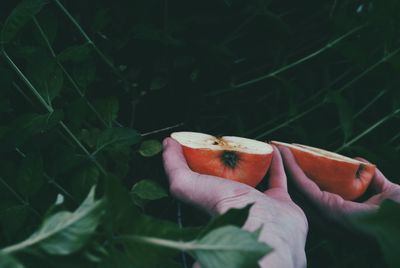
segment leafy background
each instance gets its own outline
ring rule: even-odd
[[[206,267],[235,267],[253,267],[258,258],[268,252],[268,247],[255,241],[257,235],[241,231],[239,241],[217,240],[225,246],[241,242],[253,251],[239,259],[241,249],[230,248],[225,263],[218,263],[221,252],[189,249],[187,241],[207,247],[216,238],[238,233],[249,209],[233,211],[210,222],[209,216],[171,198],[161,160],[161,141],[173,131],[190,130],[219,135],[229,134],[264,140],[294,141],[335,151],[351,156],[361,155],[378,165],[392,181],[399,183],[398,169],[400,144],[400,94],[399,87],[400,53],[399,27],[400,2],[395,0],[379,1],[344,0],[322,1],[263,0],[171,1],[166,0],[130,1],[126,0],[110,1],[11,0],[0,3],[1,50],[0,67],[0,244],[0,267],[189,267],[195,258]],[[310,222],[310,230],[306,250],[309,267],[397,267],[400,262],[397,246],[399,239],[398,217],[400,208],[388,202],[378,214],[368,218],[355,220],[359,227],[371,235],[363,235],[345,230],[321,217],[294,188],[290,187],[293,198],[304,207]]]

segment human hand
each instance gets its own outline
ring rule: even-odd
[[[231,208],[241,208],[253,203],[249,216],[242,229],[253,231],[261,227],[260,240],[270,245],[275,250],[260,261],[261,267],[306,267],[306,261],[304,249],[308,228],[307,220],[303,212],[291,199],[287,191],[287,182],[279,150],[275,147],[274,154],[269,173],[269,189],[263,193],[250,186],[237,182],[213,176],[203,175],[192,171],[188,166],[184,157],[180,144],[168,137],[164,142],[164,149],[163,156],[165,169],[169,179],[171,192],[174,196],[183,201],[199,207],[213,215],[222,214]]]
[[[307,177],[300,167],[298,165],[293,155],[289,149],[283,146],[278,146],[281,153],[286,170],[301,192],[305,194],[320,210],[324,214],[329,218],[337,222],[339,222],[349,227],[352,227],[349,220],[351,215],[359,213],[370,213],[376,211],[383,200],[390,199],[400,203],[400,186],[391,182],[377,168],[371,183],[371,188],[374,192],[373,196],[364,202],[361,203],[357,202],[344,200],[342,197],[336,194],[320,190],[317,184]],[[361,161],[368,162],[368,161],[362,158],[356,158]]]

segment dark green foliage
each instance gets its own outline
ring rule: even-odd
[[[400,159],[400,90],[400,41],[398,37],[400,23],[400,2],[396,0],[380,1],[209,0],[203,1],[106,1],[14,0],[0,2],[1,53],[0,62],[0,246],[0,267],[186,267],[194,261],[188,254],[183,257],[181,250],[196,258],[206,267],[235,266],[249,267],[270,250],[266,245],[256,243],[257,233],[250,234],[239,230],[246,220],[249,208],[230,211],[223,216],[212,220],[202,212],[178,203],[168,192],[168,181],[162,168],[161,141],[173,131],[190,130],[219,135],[236,135],[265,140],[293,141],[324,148],[351,156],[363,156],[376,164],[393,181],[399,183],[398,166]],[[372,267],[399,266],[396,250],[398,210],[395,204],[386,203],[376,215],[355,220],[366,235],[354,234],[322,218],[290,184],[292,197],[303,206],[311,224],[306,249],[309,267]],[[239,255],[241,248],[231,248],[225,253],[185,248],[188,242],[208,248],[210,243],[248,245],[250,250]],[[179,247],[168,247],[153,242],[156,238]]]

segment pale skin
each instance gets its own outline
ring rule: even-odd
[[[374,193],[374,195],[364,202],[361,203],[345,200],[338,195],[329,192],[323,191],[310,179],[305,174],[297,164],[293,155],[289,149],[283,146],[278,146],[281,153],[286,170],[288,175],[296,185],[299,190],[304,193],[305,196],[317,206],[322,214],[333,220],[350,228],[352,228],[351,224],[349,220],[349,216],[359,213],[372,213],[378,209],[383,200],[390,199],[397,202],[400,202],[400,186],[388,180],[379,169],[377,169],[370,186]],[[362,161],[367,162],[369,161],[359,157],[355,159]]]
[[[166,138],[164,142],[164,149],[163,156],[165,169],[169,179],[171,193],[177,198],[187,203],[197,206],[213,215],[222,214],[231,208],[241,208],[249,204],[254,203],[250,211],[249,216],[242,229],[253,231],[261,227],[260,241],[264,242],[271,246],[274,250],[259,261],[260,267],[278,268],[283,267],[306,267],[305,245],[308,229],[308,223],[304,213],[291,199],[287,190],[287,180],[279,150],[275,147],[273,158],[269,173],[269,188],[265,192],[261,192],[247,185],[213,176],[199,174],[190,170],[183,155],[181,145],[171,138]]]
[[[269,172],[269,187],[264,193],[246,185],[217,177],[199,174],[190,170],[182,153],[181,146],[171,138],[166,138],[164,142],[164,151],[163,156],[165,169],[169,179],[171,193],[180,200],[199,207],[213,215],[219,215],[232,208],[240,208],[254,202],[243,229],[253,231],[262,226],[261,234],[259,239],[272,247],[274,251],[263,258],[259,262],[260,267],[278,268],[283,267],[306,267],[306,258],[304,249],[308,230],[308,223],[304,213],[291,199],[287,190],[287,179],[284,168],[299,190],[320,209],[321,213],[333,220],[348,227],[353,228],[348,220],[350,215],[358,213],[370,213],[376,211],[383,200],[388,199],[400,202],[400,186],[391,182],[377,169],[371,183],[371,188],[375,193],[371,198],[361,203],[345,200],[338,195],[321,190],[314,182],[307,177],[297,164],[291,151],[283,146],[274,147],[273,159]],[[357,158],[361,161],[369,162],[364,159]],[[196,263],[195,267],[199,267]]]

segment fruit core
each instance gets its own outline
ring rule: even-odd
[[[228,167],[233,169],[235,168],[237,164],[240,159],[238,154],[236,152],[232,151],[223,151],[221,155],[221,160],[224,165]]]

